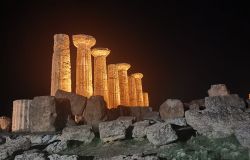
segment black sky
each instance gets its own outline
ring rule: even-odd
[[[143,84],[144,90],[149,92],[151,105],[156,108],[168,98],[176,98],[186,101],[205,97],[210,84],[219,83],[225,83],[233,93],[238,93],[245,98],[250,91],[250,76],[249,72],[250,66],[250,39],[250,14],[248,5],[234,1],[175,1],[147,1],[143,0],[109,1],[82,1],[71,0],[67,1],[16,2],[12,1],[1,5],[1,25],[0,82],[0,115],[11,115],[12,101],[16,99],[29,98],[41,95],[48,95],[50,91],[51,60],[53,49],[53,35],[57,33],[65,33],[70,35],[82,33],[94,36],[97,41],[96,47],[106,47],[112,50],[108,58],[108,63],[128,62],[133,66],[128,73],[139,72],[144,73]],[[76,49],[71,45],[72,62],[74,63]]]

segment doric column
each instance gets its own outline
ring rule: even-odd
[[[107,107],[112,108],[116,108],[119,104],[120,106],[120,94],[119,83],[118,72],[117,65],[113,64],[109,64],[108,67],[108,81],[109,97],[109,106]]]
[[[142,84],[142,80],[141,80],[143,76],[143,74],[141,73],[135,73],[131,75],[135,78],[136,87],[137,99],[137,106],[144,106],[143,95]]]
[[[15,132],[24,131],[28,131],[29,129],[29,114],[30,104],[32,100],[15,100],[14,102],[13,100],[13,105],[12,122],[12,131]]]
[[[136,87],[135,78],[133,76],[129,76],[128,78],[129,90],[129,105],[132,106],[137,106],[137,100]]]
[[[92,71],[91,54],[91,47],[95,45],[96,41],[94,37],[87,35],[82,34],[78,35],[73,35],[73,42],[76,47],[77,47],[77,51],[76,70],[76,93],[83,96],[88,97],[88,98],[93,95],[92,75]]]
[[[119,80],[120,94],[120,104],[122,105],[129,106],[129,95],[128,80],[128,76],[127,72],[130,67],[131,67],[130,64],[124,63],[120,63],[118,64],[117,64]]]
[[[54,51],[52,61],[52,65],[51,84],[51,95],[54,96],[57,90],[60,89],[66,91],[71,92],[71,68],[70,57],[69,40],[69,36],[64,34],[55,34],[54,37]]]
[[[149,102],[148,93],[147,92],[143,92],[143,96],[144,106],[147,107],[149,106]]]
[[[99,95],[103,96],[105,101],[106,101],[108,107],[109,105],[108,92],[107,75],[106,57],[110,54],[110,50],[106,48],[95,48],[92,50],[92,54],[94,57],[94,95]]]

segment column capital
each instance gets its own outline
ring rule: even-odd
[[[117,65],[116,63],[118,70],[127,70],[132,66],[130,64],[126,63],[118,63]]]
[[[139,79],[143,78],[143,74],[141,73],[135,73],[130,75],[134,77],[134,78],[138,78]]]
[[[96,40],[93,36],[82,34],[77,34],[79,35],[74,35],[72,36],[73,42],[74,45],[78,48],[86,46],[91,48],[93,46],[96,44]]]
[[[107,48],[95,48],[93,49],[92,50],[92,55],[95,57],[101,56],[105,56],[105,57],[109,55],[110,54],[110,50]]]

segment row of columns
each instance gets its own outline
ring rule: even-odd
[[[95,95],[102,95],[107,104],[108,108],[114,108],[119,105],[132,106],[149,106],[148,93],[143,93],[142,86],[142,80],[143,74],[137,73],[128,76],[128,70],[131,66],[127,63],[111,64],[107,66],[106,57],[110,54],[110,50],[106,48],[98,48],[90,49],[97,43],[94,37],[87,35],[81,34],[79,35],[73,35],[73,45],[77,48],[76,69],[76,93],[83,96],[88,97]],[[54,37],[54,50],[52,64],[51,94],[51,95],[55,95],[56,90],[59,89],[71,92],[71,69],[69,43],[69,36],[62,34],[56,34]],[[92,65],[91,54],[94,58],[94,83],[92,80]]]

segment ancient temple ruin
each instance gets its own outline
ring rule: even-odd
[[[127,63],[107,64],[106,57],[110,54],[110,50],[106,48],[98,48],[90,49],[96,44],[96,40],[93,36],[82,34],[72,35],[73,45],[77,48],[76,65],[76,93],[89,98],[94,95],[99,95],[103,96],[108,108],[115,108],[120,105],[129,106],[149,106],[149,102],[148,93],[143,91],[142,81],[143,73],[135,73],[128,76],[128,71],[131,65]],[[58,89],[70,92],[72,91],[71,86],[71,74],[70,49],[70,43],[69,36],[64,34],[55,34],[54,37],[54,51],[52,61],[51,89],[51,94],[53,97]],[[92,56],[94,61],[92,65],[92,63]]]

